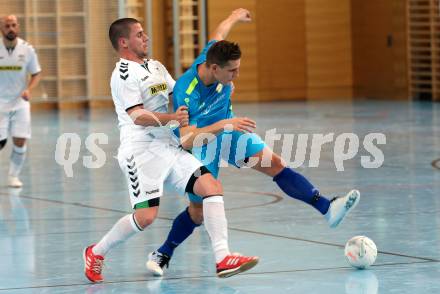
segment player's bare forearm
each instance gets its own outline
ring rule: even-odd
[[[229,33],[229,32],[234,25],[239,22],[250,22],[251,20],[250,13],[247,9],[240,8],[235,10],[224,20],[223,20],[211,34],[210,36],[210,40],[215,40],[220,41],[225,39]]]
[[[37,86],[41,79],[41,75],[40,73],[36,73],[36,74],[31,75],[27,89],[30,90],[31,90]]]
[[[40,80],[40,73],[37,73],[32,75],[29,82],[27,88],[21,93],[21,97],[28,102],[31,97],[31,90],[37,86]]]
[[[135,124],[147,127],[148,126],[162,126],[166,125],[169,121],[176,120],[175,113],[164,113],[152,112],[145,109],[140,105],[129,109],[127,112]]]
[[[189,150],[194,147],[199,147],[206,144],[206,139],[209,141],[214,139],[214,136],[199,136],[205,134],[209,134],[216,135],[226,129],[240,132],[245,133],[252,133],[256,127],[256,122],[250,118],[244,117],[232,117],[234,118],[224,119],[219,121],[211,125],[202,128],[198,128],[194,126],[181,127],[180,132],[181,144],[184,149]]]
[[[206,140],[210,141],[215,138],[212,136],[200,136],[203,134],[210,134],[214,136],[223,131],[227,122],[226,120],[221,120],[211,125],[201,128],[197,128],[196,126],[192,125],[185,127],[180,127],[180,138],[181,144],[184,149],[189,150],[195,147],[199,147],[207,143]]]

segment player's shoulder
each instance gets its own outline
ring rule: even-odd
[[[136,74],[136,66],[137,64],[131,61],[127,60],[121,58],[116,64],[112,75],[112,80],[125,81],[129,81],[135,78]]]
[[[18,38],[18,45],[24,48],[29,51],[34,52],[35,50],[32,44],[31,44],[25,40],[20,38]]]
[[[150,58],[151,59],[146,60],[147,63],[150,64],[157,66],[165,67],[164,66],[159,60],[158,60]]]
[[[158,60],[153,59],[149,58],[151,59],[146,60],[147,70],[151,72],[152,71],[156,70],[163,74],[168,72],[168,71],[164,65]]]
[[[189,106],[191,101],[198,101],[200,97],[200,93],[199,93],[197,85],[198,85],[199,81],[196,75],[187,72],[183,75],[182,75],[176,83],[173,93],[176,98],[180,100],[181,103],[185,102],[186,105]]]
[[[176,87],[178,87],[178,89],[185,90],[192,85],[193,88],[192,88],[194,91],[194,85],[195,87],[198,83],[197,72],[192,68],[190,68],[177,80],[175,88]]]

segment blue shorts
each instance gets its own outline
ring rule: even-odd
[[[192,154],[204,164],[215,178],[218,178],[220,164],[222,159],[232,165],[238,167],[243,166],[244,162],[247,158],[251,157],[260,152],[266,147],[266,143],[255,133],[243,133],[236,131],[230,132],[223,132],[216,136],[216,139],[201,147],[196,147],[191,150]],[[201,203],[203,198],[188,192],[189,201]]]

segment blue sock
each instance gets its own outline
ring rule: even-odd
[[[187,208],[182,212],[174,219],[172,227],[165,242],[158,250],[161,253],[166,254],[171,257],[173,255],[174,249],[182,243],[186,238],[190,236],[196,227],[201,226],[194,223],[189,215],[188,208]]]
[[[285,167],[280,173],[276,175],[273,179],[278,185],[287,195],[291,197],[302,201],[311,205],[319,211],[324,215],[328,210],[330,205],[330,201],[324,197],[321,196],[319,192],[305,177],[289,168]]]

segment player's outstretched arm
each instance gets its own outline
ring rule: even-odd
[[[221,120],[211,125],[202,128],[198,128],[194,125],[190,125],[185,127],[180,127],[180,134],[181,144],[184,149],[190,150],[194,147],[199,147],[206,144],[206,139],[213,139],[213,136],[205,136],[208,134],[216,135],[221,132],[227,129],[241,132],[246,133],[251,133],[256,128],[256,124],[253,120],[246,117],[235,117],[233,118]]]
[[[224,40],[227,36],[230,30],[236,23],[241,22],[250,22],[251,20],[250,12],[247,9],[241,8],[234,10],[227,18],[220,23],[217,27],[210,35],[210,40],[215,40],[219,41]]]

